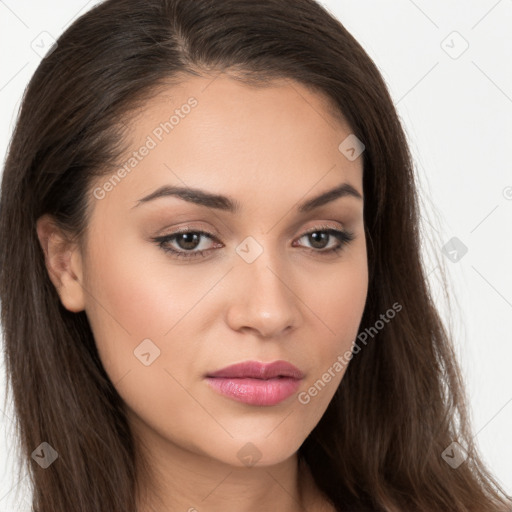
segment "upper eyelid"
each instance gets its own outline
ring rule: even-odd
[[[161,235],[152,239],[160,243],[165,242],[169,243],[171,238],[174,243],[176,237],[183,233],[195,233],[210,239],[213,243],[221,243],[218,236],[214,233],[198,228],[186,226],[170,233]],[[353,236],[353,232],[341,227],[335,227],[321,224],[305,229],[296,239],[300,239],[313,232],[328,232],[330,231],[338,233],[344,233]],[[189,252],[192,254],[200,251],[183,251],[184,253]],[[204,249],[206,252],[212,249]],[[178,252],[182,252],[180,249]]]
[[[189,251],[185,249],[164,247],[167,244],[171,244],[176,243],[176,237],[183,233],[194,233],[209,238],[214,244],[219,243],[225,248],[225,243],[219,241],[219,237],[205,230],[191,226],[184,226],[169,234],[153,238],[153,241],[157,243],[164,251],[173,253],[176,258],[181,256],[191,261],[194,257],[203,256],[204,258],[204,253],[210,252],[220,248],[218,245],[213,247],[200,250],[193,250]],[[311,233],[318,232],[328,233],[328,236],[337,240],[337,246],[326,250],[307,249],[315,253],[325,256],[335,254],[343,250],[346,245],[356,238],[354,231],[343,227],[342,228],[325,225],[316,225],[304,230],[299,237],[293,240],[299,240]]]
[[[218,239],[222,236],[217,230],[213,229],[207,229],[199,227],[191,226],[183,226],[185,227],[178,228],[173,231],[158,236],[157,238],[169,237],[183,233],[198,233],[209,237]],[[301,237],[312,232],[317,231],[326,231],[330,230],[337,231],[345,231],[346,227],[330,225],[320,222],[320,224],[316,225],[306,228],[302,231]]]

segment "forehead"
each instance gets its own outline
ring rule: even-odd
[[[176,85],[163,88],[143,105],[127,122],[129,150],[121,157],[117,168],[96,182],[101,186],[113,176],[106,199],[110,202],[119,202],[128,210],[143,196],[161,185],[190,186],[237,197],[242,201],[246,198],[281,197],[296,201],[311,191],[311,195],[345,181],[361,191],[362,175],[362,158],[351,162],[339,151],[339,146],[351,133],[350,127],[333,109],[332,104],[327,98],[294,81],[284,80],[273,82],[270,86],[254,87],[225,76],[214,78],[192,77]]]

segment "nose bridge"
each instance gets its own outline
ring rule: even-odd
[[[247,279],[254,285],[262,285],[266,287],[269,292],[282,294],[283,290],[280,289],[284,286],[283,280],[289,272],[286,271],[286,264],[283,260],[282,248],[276,246],[272,235],[265,235],[261,234],[256,237],[248,236],[237,246],[236,250],[242,261],[237,265],[240,269],[241,278]]]
[[[236,250],[241,260],[237,266],[234,277],[237,282],[237,294],[230,308],[229,317],[233,328],[238,329],[245,327],[255,329],[265,336],[275,335],[290,326],[296,325],[298,318],[297,300],[290,282],[290,273],[279,249],[270,249],[270,242],[271,237],[248,237],[238,246]]]

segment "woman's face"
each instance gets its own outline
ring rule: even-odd
[[[103,365],[127,407],[131,424],[148,446],[169,453],[182,450],[237,466],[277,464],[294,454],[323,415],[346,369],[344,355],[356,338],[366,298],[368,280],[362,194],[362,161],[352,140],[350,127],[335,120],[326,101],[295,82],[280,82],[269,88],[252,88],[222,75],[215,79],[193,78],[154,97],[128,125],[131,147],[116,169],[96,182],[91,191],[92,213],[86,246],[75,269],[80,279],[83,305],[92,328]],[[206,377],[235,363],[286,361],[302,372],[302,378],[291,378],[284,367],[277,367],[272,379],[237,378],[233,372],[223,379]],[[303,208],[299,206],[345,184],[345,193],[328,196]],[[187,189],[187,195],[152,194],[162,187]],[[354,239],[348,242],[337,232],[351,232]],[[190,233],[175,235],[186,227]]]

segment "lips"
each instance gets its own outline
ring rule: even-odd
[[[285,361],[280,360],[270,363],[262,363],[255,361],[250,361],[229,366],[213,373],[208,374],[208,377],[245,378],[266,380],[281,377],[287,377],[295,379],[303,379],[303,373],[295,366]]]
[[[206,381],[212,389],[230,399],[250,405],[259,406],[267,406],[276,405],[285,400],[298,390],[303,374],[297,367],[285,361],[276,361],[272,363],[266,364],[255,361],[250,361],[229,366],[206,376]]]

